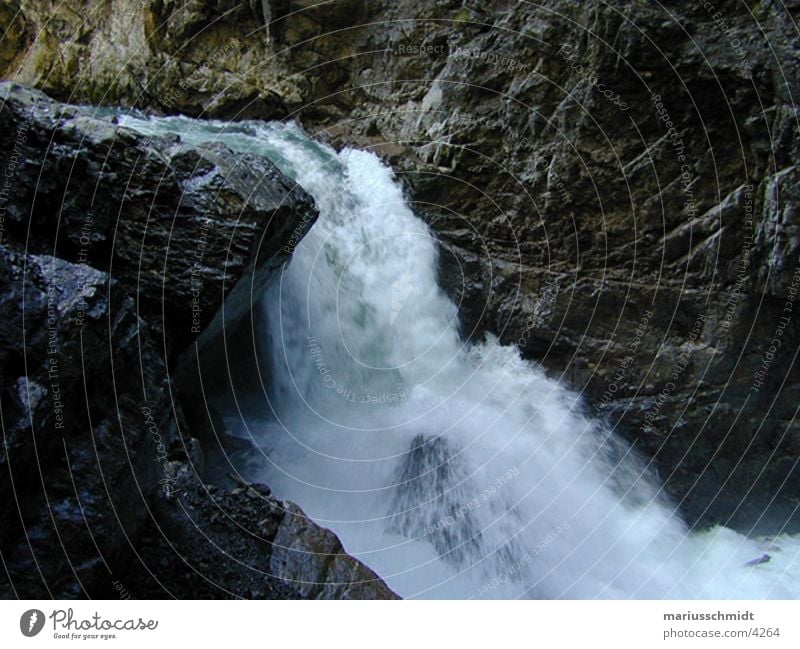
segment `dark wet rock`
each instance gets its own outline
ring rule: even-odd
[[[193,463],[175,462],[176,481],[169,495],[162,494],[153,505],[153,523],[142,536],[143,540],[137,548],[145,565],[158,566],[152,573],[139,569],[118,575],[120,580],[136,597],[314,599],[392,599],[397,598],[373,572],[346,554],[335,534],[311,522],[296,505],[275,499],[265,485],[238,483],[226,488],[205,484],[198,479]]]
[[[39,93],[14,84],[0,84],[0,147],[15,154],[14,182],[9,192],[6,229],[31,251],[52,254],[108,271],[137,302],[143,318],[166,334],[168,346],[179,352],[208,325],[241,276],[253,268],[266,272],[252,278],[265,277],[288,257],[282,247],[299,223],[306,230],[317,216],[312,200],[303,190],[286,179],[268,160],[253,155],[233,153],[221,144],[189,146],[174,138],[146,138],[116,124],[110,115],[103,117],[92,110],[59,104]],[[240,316],[247,302],[228,318]]]
[[[156,493],[161,473],[158,457],[165,455],[176,436],[164,363],[146,325],[137,315],[135,304],[105,272],[52,257],[24,255],[0,246],[0,311],[3,315],[1,390],[4,444],[0,459],[0,496],[5,503],[0,538],[4,564],[14,586],[0,583],[0,592],[29,598],[74,597],[90,594],[124,555],[130,539],[137,536],[148,516],[144,503]]]

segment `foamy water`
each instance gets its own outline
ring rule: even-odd
[[[552,598],[794,598],[800,595],[800,543],[797,538],[751,539],[723,527],[692,534],[659,494],[659,486],[625,445],[582,412],[574,395],[512,349],[492,339],[478,345],[465,343],[458,335],[456,308],[436,285],[437,249],[429,228],[411,211],[391,170],[368,152],[349,149],[339,153],[310,139],[295,125],[250,123],[230,124],[174,118],[147,120],[126,117],[122,123],[147,133],[174,132],[190,143],[220,139],[233,149],[267,156],[314,197],[321,215],[259,307],[263,328],[259,352],[269,383],[263,408],[226,418],[228,429],[257,443],[247,477],[268,483],[277,496],[297,502],[313,519],[337,532],[347,550],[368,564],[398,593],[407,597],[494,598],[525,597]],[[772,560],[752,567],[744,564],[768,551]]]

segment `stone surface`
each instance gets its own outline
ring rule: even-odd
[[[248,269],[264,267],[270,259],[278,266],[287,258],[281,248],[299,222],[309,228],[317,216],[311,198],[267,161],[254,155],[233,153],[220,143],[192,147],[174,138],[145,138],[114,123],[112,115],[61,104],[18,85],[0,83],[0,147],[20,157],[8,195],[6,231],[27,243],[27,250],[54,254],[108,271],[133,297],[150,324],[165,333],[168,347],[180,351],[209,324],[222,301]]]
[[[0,350],[0,396],[2,407],[4,449],[0,456],[0,495],[5,503],[0,528],[0,548],[7,573],[0,580],[0,594],[30,598],[75,597],[98,593],[147,520],[146,501],[153,497],[163,476],[157,457],[165,455],[177,435],[164,363],[146,325],[137,314],[135,304],[104,272],[49,256],[24,255],[0,246],[0,310],[4,324]]]
[[[204,484],[196,476],[194,463],[174,462],[176,479],[171,495],[162,494],[153,507],[153,524],[143,533],[137,549],[144,565],[158,567],[151,572],[136,568],[119,576],[119,580],[137,598],[191,597],[196,598],[305,599],[392,599],[396,597],[373,572],[347,555],[334,534],[310,521],[296,505],[275,499],[266,486],[241,484],[229,487]]]

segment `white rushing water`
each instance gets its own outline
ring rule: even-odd
[[[575,397],[512,349],[493,340],[469,345],[459,338],[455,307],[436,285],[436,246],[428,227],[411,211],[391,170],[368,152],[348,149],[340,153],[311,140],[294,125],[254,123],[226,124],[175,118],[148,120],[126,117],[122,123],[148,133],[178,133],[187,142],[221,140],[233,149],[267,156],[314,197],[321,215],[261,304],[264,328],[260,356],[269,380],[264,409],[226,420],[233,432],[257,442],[250,478],[267,482],[277,496],[297,502],[311,517],[338,533],[346,549],[371,567],[404,597],[501,598],[794,598],[800,595],[800,542],[797,538],[750,539],[724,528],[691,534],[658,494],[658,486],[629,451],[598,423],[582,415]],[[744,565],[767,550],[773,559],[766,564]]]

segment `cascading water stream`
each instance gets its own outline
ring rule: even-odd
[[[800,594],[800,543],[797,538],[750,539],[724,528],[692,534],[659,496],[657,484],[628,449],[597,422],[582,415],[576,397],[512,349],[491,339],[482,344],[467,344],[458,337],[456,308],[436,285],[436,245],[426,225],[412,213],[390,169],[370,153],[349,149],[339,153],[310,139],[296,125],[210,122],[180,118],[146,119],[126,115],[122,124],[150,134],[175,133],[188,142],[221,141],[233,149],[267,156],[315,198],[321,215],[261,304],[264,330],[259,355],[270,384],[252,386],[265,402],[264,410],[229,417],[226,423],[235,434],[254,439],[261,452],[253,455],[248,477],[268,483],[277,496],[297,502],[308,515],[338,533],[346,549],[372,567],[398,593],[407,597],[729,598],[796,597]],[[768,548],[773,560],[761,565],[744,565]]]

